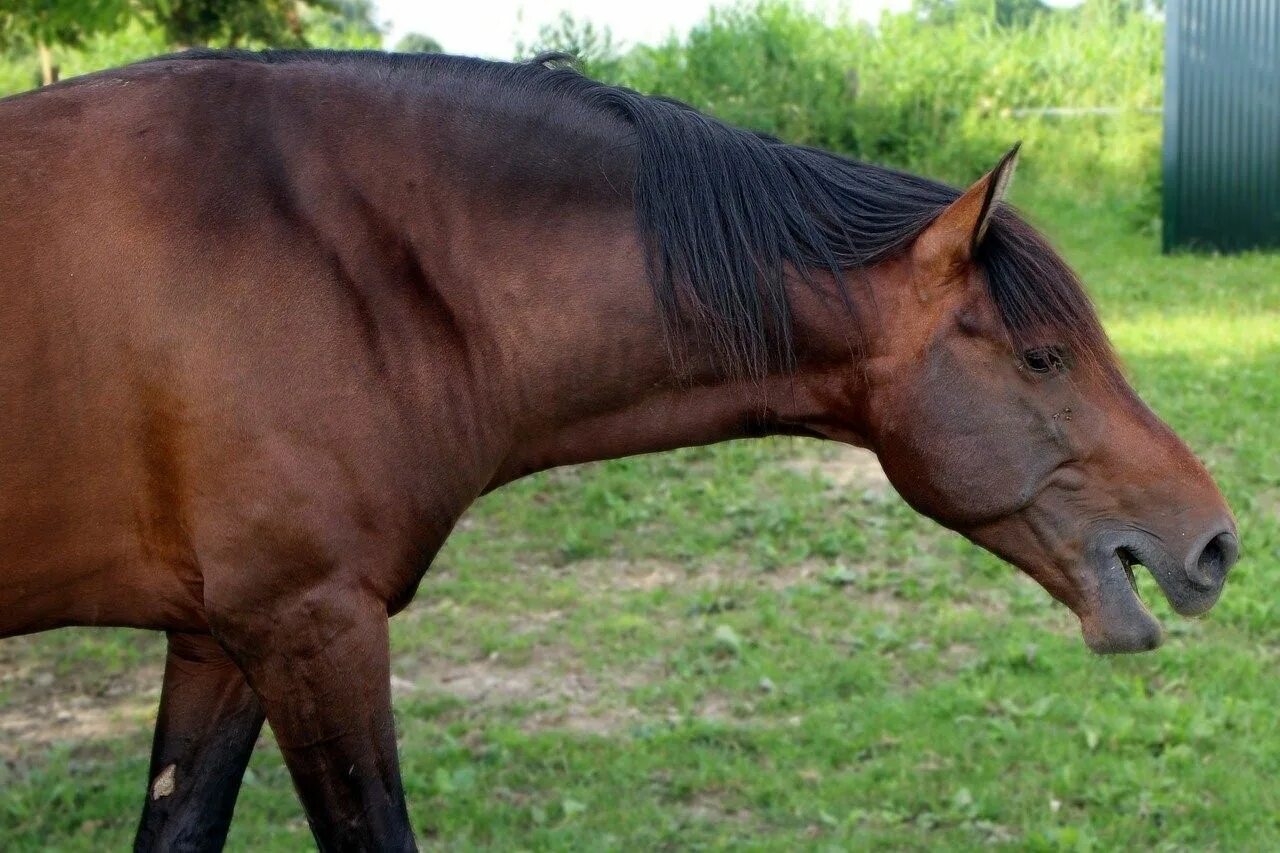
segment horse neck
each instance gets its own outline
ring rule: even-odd
[[[517,424],[510,454],[490,484],[491,488],[536,470],[741,438],[783,434],[823,437],[865,444],[861,415],[865,410],[865,386],[846,312],[830,298],[821,299],[798,285],[794,297],[797,362],[758,378],[735,378],[717,369],[714,359],[691,341],[674,359],[649,285],[631,211],[622,209],[613,225],[595,216],[590,226],[583,222],[575,237],[549,242],[578,247],[560,254],[556,277],[537,276],[518,290],[539,295],[512,314],[521,318],[510,330],[508,362],[519,366],[518,375],[505,375],[513,394],[512,422]]]
[[[487,136],[460,119],[444,137],[424,122],[355,180],[374,206],[415,215],[389,218],[411,223],[399,244],[412,246],[431,313],[448,319],[450,355],[422,372],[436,388],[448,386],[451,399],[463,402],[442,413],[423,401],[427,417],[450,418],[449,431],[464,423],[484,435],[468,442],[468,455],[477,467],[495,467],[487,488],[551,467],[768,434],[818,435],[858,442],[861,433],[848,414],[862,409],[861,373],[854,359],[848,318],[833,298],[818,300],[804,287],[793,288],[797,361],[793,369],[746,381],[721,375],[693,342],[682,359],[673,360],[650,284],[629,194],[621,189],[630,178],[628,164],[602,158],[601,153],[619,147],[608,131],[556,130],[552,146],[540,121],[490,123]],[[390,167],[398,152],[418,151],[400,168]],[[418,176],[409,190],[399,173]],[[412,140],[431,140],[426,153]],[[370,158],[350,157],[345,163],[369,163]]]

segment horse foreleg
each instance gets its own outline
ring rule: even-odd
[[[168,653],[150,766],[150,781],[135,844],[135,851],[168,850],[197,851],[222,849],[243,775],[264,718],[262,707],[239,668],[209,635],[169,634]]]
[[[241,666],[264,705],[271,726],[306,811],[313,834],[321,850],[405,851],[417,849],[408,817],[398,765],[390,692],[388,617],[386,607],[357,587],[308,591],[266,617],[259,611],[244,614],[221,612],[211,619],[216,633]]]

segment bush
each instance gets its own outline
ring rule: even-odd
[[[876,26],[845,19],[830,21],[787,0],[765,0],[713,12],[686,36],[655,47],[638,47],[619,57],[593,59],[591,71],[638,89],[679,98],[733,123],[877,162],[892,164],[961,182],[974,180],[1017,139],[1025,140],[1024,176],[1112,194],[1131,203],[1139,220],[1153,212],[1158,183],[1163,25],[1155,16],[1129,12],[1123,0],[1095,0],[1076,10],[1010,13],[1002,2],[931,3],[907,13],[884,15]]]

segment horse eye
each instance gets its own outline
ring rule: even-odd
[[[1023,353],[1022,361],[1026,368],[1035,374],[1047,374],[1064,372],[1069,366],[1069,360],[1066,352],[1063,348],[1055,346],[1033,348]]]

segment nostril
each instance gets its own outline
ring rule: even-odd
[[[1212,538],[1203,548],[1196,561],[1194,574],[1190,573],[1192,580],[1203,586],[1219,586],[1223,581],[1227,573],[1238,557],[1238,542],[1235,535],[1228,531],[1223,531]]]

